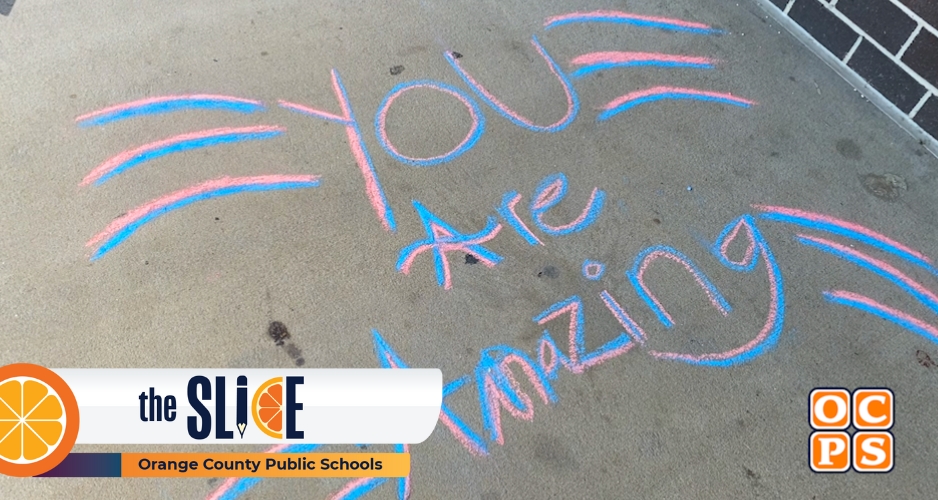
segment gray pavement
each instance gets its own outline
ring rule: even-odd
[[[935,307],[843,256],[860,251],[935,291],[938,278],[921,263],[852,236],[765,218],[785,207],[850,221],[928,256],[938,257],[938,161],[748,1],[404,2],[196,1],[87,2],[20,0],[0,22],[0,316],[3,326],[0,363],[29,362],[55,367],[296,367],[377,367],[373,329],[412,367],[440,367],[447,381],[469,375],[471,381],[445,400],[450,410],[480,437],[487,454],[475,457],[443,422],[426,442],[414,446],[410,499],[605,498],[930,498],[936,485],[938,342],[863,310],[825,299],[823,292],[844,290],[935,325]],[[523,351],[537,367],[539,339],[546,328],[562,352],[568,351],[568,314],[539,325],[531,319],[574,295],[581,303],[586,353],[595,351],[624,331],[600,294],[605,291],[635,320],[648,340],[577,373],[561,368],[548,384],[557,401],[546,405],[516,365],[520,391],[533,401],[529,421],[501,411],[501,445],[485,427],[474,377],[482,350],[499,345]],[[814,474],[808,467],[807,394],[817,386],[891,388],[896,392],[896,468],[890,474]],[[393,86],[415,79],[443,82],[481,109],[481,136],[461,155],[430,167],[404,164],[385,152],[375,131],[375,113]],[[252,484],[202,480],[0,479],[1,498],[327,498],[344,488],[343,480],[266,480]],[[387,113],[386,133],[401,155],[427,158],[446,154],[474,125],[461,101],[430,87],[401,94]],[[457,75],[443,53],[459,52],[456,62],[510,108],[539,126],[561,121],[567,106],[563,88],[530,41],[533,36],[566,73],[577,69],[571,60],[587,53],[625,51],[711,58],[713,68],[640,66],[608,68],[571,81],[581,106],[572,122],[551,133],[528,130],[492,109]],[[94,261],[89,240],[138,206],[212,179],[271,175],[319,175],[319,187],[240,193],[194,203],[149,221]],[[448,253],[451,289],[439,286],[431,252],[418,253],[406,274],[395,269],[403,248],[427,237],[413,199],[461,234],[478,233],[491,216],[502,229],[481,247],[502,259],[493,267],[458,250]],[[79,186],[88,173],[122,151],[195,130],[283,126],[280,136],[178,152],[141,163],[95,185]],[[80,127],[75,117],[114,105],[160,95],[220,94],[264,102],[265,112],[192,109]],[[383,228],[342,125],[278,107],[283,100],[342,115],[329,73],[334,69],[342,80],[397,231]],[[643,251],[660,244],[692,260],[729,304],[724,317],[683,267],[668,259],[656,259],[641,278],[675,323],[667,329],[626,275]],[[601,213],[583,230],[554,237],[535,224],[529,204],[543,178],[565,173],[568,195],[540,219],[548,229],[577,219],[595,187],[605,194]],[[544,29],[545,18],[600,9],[700,22],[724,33],[705,34],[616,23],[576,22]],[[730,270],[709,251],[724,226],[749,213],[758,238],[751,273]],[[599,122],[601,108],[621,96],[657,86],[725,93],[721,102],[671,99],[640,104]],[[511,190],[522,195],[516,214],[543,244],[531,245],[495,209]],[[653,353],[727,353],[722,367],[665,359]],[[765,248],[777,264],[783,307],[772,322],[772,278]],[[272,320],[287,325],[293,349],[278,347],[266,334]],[[840,244],[840,257],[796,240],[798,233]],[[745,260],[745,226],[726,250],[730,260]],[[364,498],[398,498],[397,481],[380,485]],[[581,275],[585,259],[606,265],[597,281]]]

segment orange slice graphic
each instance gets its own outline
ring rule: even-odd
[[[255,423],[260,430],[269,436],[279,439],[283,437],[283,377],[275,377],[263,383],[254,394],[252,405],[252,415]]]
[[[44,473],[60,463],[71,449],[77,436],[78,424],[78,413],[77,404],[69,388],[60,377],[50,370],[36,365],[16,364],[0,367],[0,473],[15,476],[31,476]]]

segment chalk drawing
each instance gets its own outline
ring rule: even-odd
[[[717,61],[711,58],[658,53],[615,51],[606,52],[594,52],[581,55],[571,60],[570,64],[579,68],[570,75],[575,78],[581,78],[595,72],[617,68],[644,66],[667,67],[678,67],[700,69],[713,69]]]
[[[135,117],[196,109],[215,109],[241,113],[251,113],[265,109],[263,104],[259,101],[221,95],[197,94],[193,95],[178,95],[154,97],[116,105],[82,115],[75,118],[75,122],[81,127],[96,126]]]
[[[637,346],[647,346],[647,334],[608,290],[602,290],[598,296],[622,328],[618,336],[588,353],[585,340],[586,327],[583,301],[576,295],[556,302],[531,319],[541,327],[560,319],[566,337],[565,348],[559,347],[549,330],[545,330],[534,349],[536,360],[520,349],[506,345],[496,345],[481,349],[478,363],[471,374],[459,376],[444,386],[440,421],[462,448],[475,457],[491,456],[487,441],[448,405],[447,399],[458,392],[474,387],[483,429],[488,441],[504,446],[506,438],[502,423],[503,411],[517,420],[533,422],[536,399],[549,408],[560,400],[551,383],[560,376],[560,367],[572,374],[582,374],[588,369],[621,356]],[[752,274],[761,263],[765,266],[770,297],[764,326],[748,343],[725,351],[705,354],[645,351],[657,359],[679,361],[693,365],[725,368],[751,361],[775,348],[782,331],[785,312],[785,299],[782,275],[768,243],[751,215],[745,214],[728,223],[709,247],[712,255],[720,264],[735,272]],[[828,302],[854,308],[872,314],[938,343],[938,328],[908,314],[856,293],[840,290],[822,292]],[[798,241],[869,269],[909,291],[931,301],[931,296],[906,275],[889,264],[834,242],[806,235],[797,235]],[[675,261],[687,270],[706,293],[715,307],[729,314],[729,305],[705,275],[684,255],[670,247],[654,246],[640,251],[627,275],[641,295],[642,286],[631,279],[646,281],[640,270],[660,258]],[[360,499],[391,480],[384,478],[353,479],[331,497],[337,500]],[[404,368],[408,366],[380,333],[373,329],[374,354],[382,368]],[[230,480],[212,494],[208,500],[234,499],[260,480]],[[876,242],[889,241],[889,248],[903,248],[904,254],[924,256],[860,225],[850,230],[860,235],[877,234]],[[412,490],[412,476],[397,480],[397,499],[407,499]],[[523,391],[519,376],[533,389],[533,393]],[[645,304],[655,303],[656,299],[646,290]],[[395,452],[407,451],[403,445],[395,445]]]
[[[584,210],[573,222],[560,226],[554,226],[543,222],[543,215],[551,208],[560,202],[566,194],[567,188],[567,179],[563,173],[557,173],[549,176],[543,180],[536,190],[530,208],[535,224],[543,231],[552,236],[561,236],[581,231],[593,223],[602,211],[605,193],[597,188],[594,188]]]
[[[378,142],[389,156],[405,164],[428,167],[454,160],[474,147],[484,133],[486,116],[468,93],[446,83],[429,80],[416,80],[397,85],[389,91],[376,111],[374,125]],[[387,133],[387,114],[394,101],[406,92],[419,89],[433,90],[453,96],[465,106],[471,118],[470,129],[462,140],[445,154],[422,158],[405,155],[394,146]],[[80,185],[100,185],[112,177],[147,161],[178,152],[222,144],[271,138],[283,133],[283,126],[261,126],[220,128],[180,134],[129,149],[104,161],[83,178]],[[364,180],[366,195],[381,224],[389,232],[396,232],[394,213],[379,179],[346,90],[336,69],[330,71],[333,92],[342,113],[334,113],[285,100],[278,100],[279,108],[344,126],[349,147]],[[252,113],[266,109],[260,101],[215,94],[187,94],[153,97],[115,105],[78,116],[75,121],[81,127],[101,125],[135,117],[191,110],[221,110],[239,113]],[[548,125],[538,125],[507,106],[471,75],[454,52],[444,51],[445,60],[468,87],[493,110],[516,125],[535,132],[558,132],[571,125],[580,110],[579,97],[569,77],[543,47],[535,35],[530,42],[560,84],[565,94],[566,110],[562,118]],[[667,67],[712,68],[717,60],[707,57],[645,52],[607,51],[586,53],[573,59],[571,64],[580,68],[573,75],[579,77],[605,68],[655,65]],[[548,235],[557,236],[575,233],[590,225],[602,210],[605,193],[595,187],[583,212],[572,222],[557,227],[542,220],[544,213],[560,201],[566,191],[566,177],[560,173],[547,178],[537,190],[530,205],[534,224]],[[568,24],[589,23],[612,23],[704,34],[720,33],[706,24],[675,19],[604,10],[577,12],[551,17],[545,21],[545,29]],[[689,99],[711,101],[747,107],[756,103],[729,94],[676,87],[660,86],[628,93],[608,103],[597,118],[601,121],[640,104],[665,99]],[[452,286],[445,251],[476,245],[470,236],[491,239],[502,226],[490,220],[482,234],[468,236],[455,233],[434,221],[429,242],[433,243],[438,280],[445,289]],[[496,210],[508,225],[532,245],[544,245],[542,241],[518,215],[516,208],[522,197],[515,192],[508,192]],[[414,256],[429,248],[419,245],[400,259],[398,269],[407,274]],[[107,245],[92,258],[98,258],[112,247]],[[481,258],[486,265],[493,266],[497,259]],[[426,217],[418,210],[425,227],[429,227]]]
[[[97,260],[118,245],[145,224],[164,214],[202,200],[241,193],[306,188],[319,186],[319,177],[311,175],[268,175],[264,176],[229,178],[225,177],[208,181],[163,196],[131,210],[109,224],[105,229],[94,236],[87,242],[86,247],[102,243],[90,259]]]
[[[631,67],[651,66],[677,68],[712,69],[717,61],[707,57],[646,52],[618,51],[604,51],[583,54],[572,59],[571,65],[580,67],[570,75],[575,78],[581,78],[595,72],[608,69]],[[693,100],[726,104],[747,108],[756,105],[754,101],[734,96],[730,93],[710,91],[699,89],[668,86],[656,86],[645,89],[633,91],[614,99],[603,106],[596,120],[603,121],[642,104],[665,100]],[[723,33],[706,24],[669,18],[641,15],[618,11],[599,10],[588,12],[575,12],[548,18],[544,24],[545,30],[568,24],[593,23],[605,23],[626,24],[634,26],[709,35]]]
[[[746,108],[753,106],[756,102],[734,96],[728,93],[713,92],[696,89],[664,86],[657,86],[648,89],[632,92],[619,97],[609,102],[601,109],[605,110],[597,116],[599,121],[607,120],[620,113],[642,104],[663,100],[694,100],[714,102],[733,105]]]
[[[473,147],[484,131],[485,120],[484,115],[479,107],[469,95],[462,91],[445,83],[426,80],[401,83],[393,88],[386,96],[379,107],[375,117],[375,126],[376,134],[382,147],[390,156],[403,163],[421,167],[431,166],[452,160],[461,155]],[[403,155],[395,148],[388,137],[386,127],[387,113],[394,101],[406,91],[420,88],[436,90],[453,96],[457,99],[468,109],[472,122],[469,132],[459,144],[445,154],[427,158],[417,158]]]
[[[448,291],[452,286],[452,281],[449,261],[446,254],[453,251],[457,251],[472,255],[488,267],[493,267],[502,260],[501,256],[480,245],[490,240],[496,236],[502,227],[493,217],[489,217],[485,228],[477,233],[466,235],[459,232],[424,207],[424,206],[414,199],[413,204],[423,224],[428,239],[418,241],[401,250],[397,264],[397,270],[405,274],[409,274],[411,266],[415,258],[420,254],[427,251],[432,251],[438,284]]]
[[[729,314],[731,307],[712,283],[685,255],[672,248],[660,245],[647,248],[636,257],[633,268],[626,273],[627,278],[631,281],[640,297],[645,301],[665,327],[670,328],[674,326],[674,320],[657,298],[650,290],[644,278],[644,274],[651,263],[660,258],[664,258],[679,263],[692,275],[699,286],[703,289],[711,303],[724,317]]]
[[[521,201],[522,197],[519,193],[513,191],[507,193],[503,196],[502,203],[497,207],[497,211],[505,220],[508,225],[514,229],[531,245],[545,245],[528,227],[520,218],[517,213],[515,208],[517,203]]]
[[[446,384],[443,389],[443,402],[441,408],[440,422],[446,427],[463,447],[471,454],[477,456],[486,456],[488,452],[484,440],[465,423],[446,403],[446,398],[461,389],[470,379],[468,375],[456,379]],[[382,368],[408,368],[408,366],[399,356],[380,334],[377,330],[372,330],[372,334],[375,354]]]
[[[489,431],[490,439],[499,444],[505,444],[501,424],[501,408],[505,408],[513,417],[531,422],[534,414],[533,402],[529,395],[522,391],[511,369],[512,364],[517,366],[525,375],[529,383],[533,385],[543,403],[548,404],[555,402],[557,398],[552,389],[547,375],[538,364],[529,358],[523,351],[507,346],[500,345],[482,349],[475,375],[480,404],[485,429]]]
[[[604,10],[598,10],[587,12],[576,12],[550,17],[545,20],[544,25],[545,30],[568,24],[591,23],[604,23],[627,24],[647,28],[655,28],[674,31],[682,31],[697,34],[717,34],[723,32],[702,23],[662,17],[640,15],[618,11]]]
[[[552,373],[556,368],[556,361],[573,373],[578,374],[582,373],[588,368],[629,351],[634,346],[629,336],[624,333],[592,352],[587,353],[585,348],[583,306],[581,300],[577,295],[554,304],[532,319],[541,326],[564,315],[569,315],[568,332],[568,350],[566,354],[561,353],[546,330],[538,349],[540,362],[544,363],[544,353],[551,352],[552,360],[547,366],[551,367]]]
[[[762,219],[789,224],[825,232],[853,239],[885,252],[938,276],[938,272],[929,257],[882,234],[859,224],[823,214],[785,207],[762,205],[752,205],[756,209],[764,211],[759,215]],[[938,313],[938,296],[921,283],[887,262],[845,245],[823,238],[798,233],[796,237],[801,244],[824,251],[872,272],[898,286],[933,312]],[[938,344],[938,328],[909,314],[885,305],[869,297],[851,292],[839,290],[822,292],[828,302],[855,308],[887,320]]]
[[[474,458],[491,457],[494,444],[506,444],[502,415],[529,422],[560,399],[552,384],[564,372],[577,375],[635,350],[662,360],[723,369],[752,361],[775,348],[782,333],[786,309],[783,275],[756,221],[776,222],[846,238],[871,246],[938,276],[938,271],[929,257],[884,235],[856,223],[801,209],[755,204],[756,216],[744,214],[727,223],[707,250],[719,264],[736,273],[753,274],[764,265],[769,294],[763,326],[747,343],[718,352],[699,354],[650,350],[647,331],[627,312],[636,305],[617,300],[607,288],[583,297],[601,302],[616,321],[615,337],[596,348],[587,349],[586,306],[578,294],[559,300],[530,318],[543,331],[529,352],[506,344],[480,348],[477,365],[444,384],[440,421],[454,442]],[[456,160],[474,147],[485,132],[485,114],[471,93],[439,81],[415,80],[394,86],[384,97],[373,118],[376,139],[388,156],[408,166],[430,167]],[[505,258],[487,247],[503,227],[497,216],[531,246],[546,246],[542,235],[557,237],[581,232],[599,219],[607,193],[594,186],[583,210],[572,221],[558,226],[544,221],[566,194],[569,181],[563,172],[547,175],[534,190],[529,203],[530,225],[517,210],[524,197],[516,191],[507,191],[477,233],[461,233],[415,199],[411,202],[427,236],[400,249],[395,269],[408,275],[419,254],[432,253],[437,284],[448,291],[454,285],[448,253],[468,254],[491,269]],[[566,129],[580,112],[580,99],[571,80],[607,69],[653,66],[669,68],[714,69],[719,60],[695,55],[624,51],[587,52],[570,60],[574,72],[566,74],[534,36],[530,42],[565,91],[565,115],[548,125],[538,125],[501,101],[463,68],[471,60],[446,51],[443,58],[467,87],[495,113],[528,131],[555,133]],[[453,97],[466,107],[471,123],[465,137],[447,152],[427,157],[413,157],[400,152],[387,134],[387,116],[394,102],[405,93],[417,90],[437,91]],[[201,200],[248,192],[318,187],[318,175],[262,175],[210,180],[161,196],[121,215],[86,243],[96,249],[90,259],[100,258],[157,217]],[[262,125],[210,129],[176,135],[128,149],[103,161],[81,180],[81,186],[96,185],[150,160],[196,148],[277,137],[286,130],[282,126]],[[331,70],[331,84],[340,112],[334,113],[285,100],[277,100],[280,109],[343,126],[349,148],[365,182],[365,194],[385,231],[396,232],[395,219],[338,70]],[[216,110],[245,114],[266,110],[260,101],[220,95],[194,94],[154,97],[116,105],[76,117],[75,122],[82,127],[98,126],[136,117],[184,111]],[[667,245],[653,245],[639,252],[622,275],[665,328],[672,328],[676,322],[653,292],[646,270],[661,258],[676,263],[689,273],[721,316],[729,318],[733,308],[718,288],[686,255]],[[934,313],[938,313],[938,294],[893,264],[847,245],[811,234],[798,233],[795,241],[871,272],[903,290]],[[664,100],[693,100],[749,108],[757,103],[730,93],[665,85],[631,91],[603,105],[596,120],[603,121],[641,105]],[[607,10],[599,10],[551,16],[544,21],[544,30],[575,24],[607,23],[702,35],[723,33],[705,23]],[[938,327],[860,293],[829,289],[821,294],[828,303],[845,306],[876,316],[938,344]],[[350,480],[330,498],[352,500],[364,497],[393,481],[398,499],[407,499],[413,490],[412,476],[397,479],[365,478]],[[371,333],[378,365],[389,370],[408,366],[377,329]],[[211,493],[207,500],[235,500],[259,483],[259,478],[232,478]],[[475,396],[481,425],[453,410],[452,397]],[[580,270],[584,278],[595,281],[605,277],[606,263],[585,259]],[[300,453],[321,449],[320,445],[281,445],[266,450],[271,453]],[[394,452],[410,452],[407,445],[397,444]],[[559,327],[562,342],[550,331]]]
[[[603,275],[605,271],[605,265],[599,262],[587,259],[584,262],[581,269],[582,274],[586,279],[595,281],[600,279]]]
[[[847,291],[835,290],[822,293],[829,302],[856,308],[887,320],[920,335],[931,342],[938,344],[938,328],[908,314],[880,303],[866,296]]]
[[[550,125],[542,126],[536,124],[509,108],[465,71],[456,57],[451,52],[444,52],[444,56],[451,66],[463,80],[485,103],[502,116],[516,125],[535,132],[558,132],[566,128],[575,119],[579,109],[579,99],[571,81],[559,66],[550,56],[541,45],[536,37],[532,37],[531,42],[535,49],[547,63],[551,72],[555,75],[560,82],[566,95],[567,105],[566,113],[561,119]]]
[[[608,291],[604,290],[599,294],[604,304],[617,320],[624,329],[627,334],[640,344],[644,344],[647,336],[643,330],[627,313],[624,309],[611,295]]]
[[[385,229],[392,232],[396,230],[396,225],[392,209],[387,200],[383,189],[379,181],[370,155],[364,143],[358,122],[354,114],[345,88],[337,71],[334,68],[331,72],[333,90],[342,111],[341,116],[282,100],[278,101],[281,107],[306,115],[341,124],[345,126],[349,146],[364,179],[366,192],[374,210]]]
[[[250,127],[213,129],[179,135],[142,145],[125,151],[110,158],[94,169],[83,179],[80,185],[85,186],[92,183],[99,185],[118,174],[147,161],[174,153],[217,145],[253,140],[268,139],[279,135],[286,129],[276,126],[254,126]]]
[[[756,209],[762,211],[760,218],[771,221],[787,223],[855,239],[883,251],[893,254],[938,276],[938,270],[933,265],[932,260],[921,253],[906,246],[882,234],[855,223],[827,215],[796,209],[777,206],[759,205],[752,205]]]
[[[242,495],[262,481],[263,478],[229,478],[220,486],[209,495],[205,500],[234,500]],[[276,445],[265,450],[266,453],[309,453],[315,451],[320,448],[320,445],[314,444],[298,444],[296,445]]]
[[[353,500],[361,498],[379,486],[387,482],[388,478],[370,478],[364,477],[349,482],[338,492],[334,495],[330,497],[330,500]]]
[[[772,349],[777,343],[783,329],[785,309],[785,299],[782,274],[767,243],[750,215],[744,215],[727,225],[723,230],[710,250],[724,266],[739,272],[752,272],[757,264],[756,259],[761,256],[766,267],[769,282],[770,300],[765,323],[759,333],[749,342],[736,348],[722,352],[699,355],[684,354],[671,352],[648,351],[651,355],[661,359],[681,361],[695,365],[719,367],[727,367],[750,361]],[[731,242],[739,235],[740,229],[745,229],[750,244],[742,261],[734,261],[726,254]]]
[[[825,251],[873,272],[897,285],[938,315],[938,297],[923,285],[906,274],[889,264],[859,251],[826,239],[799,234],[795,237],[802,244]]]

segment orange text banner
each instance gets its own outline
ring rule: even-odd
[[[205,453],[123,453],[121,459],[121,477],[347,477],[406,477],[410,471],[410,453]]]

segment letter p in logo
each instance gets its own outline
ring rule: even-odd
[[[838,431],[836,432],[815,432],[811,434],[809,448],[811,469],[816,472],[845,472],[851,467],[850,456],[850,436],[846,432]]]

